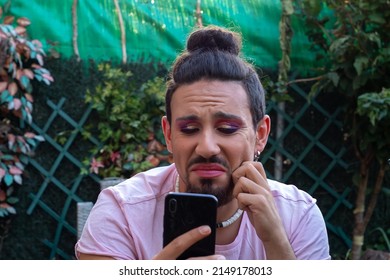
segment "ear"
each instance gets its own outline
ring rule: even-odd
[[[161,122],[161,124],[165,140],[167,148],[167,149],[171,154],[172,152],[172,148],[171,133],[171,129],[170,125],[166,116],[163,116]]]
[[[265,115],[262,120],[258,123],[256,133],[256,138],[257,136],[256,143],[256,147],[255,145],[256,151],[262,152],[264,149],[267,143],[269,134],[270,133],[271,123],[270,117],[267,115]]]

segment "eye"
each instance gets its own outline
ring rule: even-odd
[[[239,128],[239,126],[235,124],[223,124],[219,126],[218,126],[217,130],[222,133],[225,134],[232,134],[236,132]]]
[[[188,135],[196,133],[198,131],[199,131],[198,127],[192,124],[188,124],[180,126],[180,131],[183,133]]]

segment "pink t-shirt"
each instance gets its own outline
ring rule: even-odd
[[[83,232],[75,247],[77,258],[79,252],[96,255],[111,256],[117,259],[150,259],[162,249],[164,201],[166,194],[174,190],[177,172],[174,164],[166,167],[155,168],[135,176],[113,187],[108,188],[102,191],[86,222]],[[284,184],[271,180],[267,180],[271,189],[288,237],[297,259],[330,259],[328,238],[323,217],[313,197],[291,185]],[[262,242],[258,237],[245,212],[236,238],[231,244],[223,245],[216,245],[216,254],[222,254],[228,259],[246,259],[251,260],[266,259],[265,251]]]

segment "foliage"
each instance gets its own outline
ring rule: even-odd
[[[380,194],[385,172],[388,168],[387,161],[390,144],[390,102],[389,97],[390,81],[387,76],[390,70],[390,9],[388,0],[371,1],[367,0],[355,1],[333,0],[321,1],[301,0],[300,10],[306,21],[307,33],[317,54],[317,59],[323,62],[324,68],[318,70],[317,82],[312,86],[311,95],[320,92],[332,91],[343,95],[347,101],[345,120],[345,129],[347,138],[352,145],[359,164],[355,174],[357,189],[354,213],[355,220],[353,238],[352,259],[359,259],[364,241],[364,233],[376,204],[377,196]],[[369,172],[377,166],[374,176]]]
[[[97,112],[96,126],[89,126],[84,134],[85,138],[96,134],[102,145],[91,148],[92,160],[87,159],[83,162],[90,169],[81,171],[85,174],[89,172],[98,174],[102,177],[127,177],[139,172],[161,164],[170,160],[163,143],[163,135],[159,134],[161,117],[164,113],[164,79],[156,77],[139,86],[135,83],[131,72],[121,68],[113,68],[108,64],[100,64],[98,70],[102,72],[103,80],[93,91],[88,90],[85,99]]]
[[[375,244],[371,245],[372,248],[377,250],[381,250],[385,251],[390,252],[390,228],[389,228],[386,230],[380,227],[377,227],[368,233],[371,235],[377,234],[378,236],[376,240]]]
[[[377,157],[378,161],[385,161],[389,158],[390,136],[390,88],[384,88],[380,93],[366,93],[359,96],[357,101],[356,118],[360,119],[356,122],[360,124],[355,134],[360,134],[361,140],[358,149],[361,151],[368,151],[372,150],[372,153]]]
[[[15,184],[22,185],[22,176],[29,157],[33,156],[33,149],[39,142],[43,141],[43,137],[39,136],[28,130],[28,126],[32,123],[33,99],[32,92],[33,94],[32,79],[49,84],[54,81],[49,71],[43,67],[45,54],[40,41],[28,39],[26,28],[30,25],[30,21],[26,18],[20,18],[15,21],[14,16],[3,16],[3,9],[0,7],[0,18],[3,18],[3,22],[0,26],[0,113],[1,120],[0,123],[0,218],[11,214],[15,214],[17,210],[12,206],[19,200],[12,195]]]

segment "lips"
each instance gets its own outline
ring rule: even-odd
[[[197,164],[193,166],[190,171],[194,172],[198,176],[202,178],[214,178],[223,175],[226,171],[221,165],[217,164]]]

